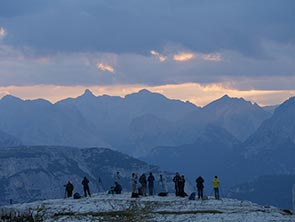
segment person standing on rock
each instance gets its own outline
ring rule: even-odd
[[[183,197],[187,196],[187,195],[184,190],[185,186],[185,179],[183,174],[180,178],[179,183],[179,196]]]
[[[83,180],[82,181],[83,189],[85,198],[86,196],[87,198],[87,194],[88,194],[90,198],[91,196],[89,186],[89,181],[86,176],[85,176]]]
[[[179,173],[177,171],[176,174],[173,179],[173,181],[175,184],[175,195],[178,196],[180,195],[180,182],[181,178]]]
[[[213,183],[213,187],[215,196],[215,199],[219,200],[220,199],[219,190],[219,186],[220,182],[217,176],[215,176],[212,182]]]
[[[66,191],[68,199],[69,197],[73,197],[72,196],[74,188],[73,184],[70,182],[72,181],[68,181],[68,182],[65,186]]]
[[[131,182],[132,180],[132,192],[133,194],[137,193],[137,175],[134,173],[132,173]]]
[[[141,193],[143,196],[147,196],[146,195],[147,181],[146,176],[144,173],[140,176],[139,181],[141,185]]]
[[[148,178],[148,184],[149,194],[150,196],[154,194],[154,181],[155,179],[151,171]]]
[[[203,182],[204,184],[204,179],[200,176],[196,179],[196,183],[198,195],[198,199],[203,199],[203,192],[204,186]]]

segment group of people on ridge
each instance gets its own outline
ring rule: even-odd
[[[197,189],[198,199],[204,199],[204,193],[203,195],[204,185],[204,181],[205,183],[204,179],[200,176],[196,179],[196,185]],[[212,183],[213,185],[215,199],[220,199],[219,190],[219,186],[220,182],[217,176],[214,176]]]
[[[132,185],[132,197],[137,197],[138,195],[147,196],[147,187],[148,189],[148,193],[150,196],[154,195],[154,184],[155,178],[152,173],[153,172],[150,172],[148,178],[144,173],[138,178],[136,173],[132,173],[131,177]],[[137,180],[139,181],[140,185],[137,190]]]
[[[138,197],[138,195],[147,196],[147,192],[148,190],[148,195],[152,196],[155,192],[154,187],[155,178],[151,171],[148,177],[144,173],[138,178],[137,173],[132,173],[131,177],[132,187],[132,197]],[[180,175],[177,171],[174,177],[173,176],[173,180],[175,187],[175,195],[182,197],[189,196],[185,192],[185,179],[184,175]],[[121,182],[121,178],[119,172],[117,172],[114,178],[114,184],[108,192],[110,194],[121,194],[122,189]],[[200,176],[195,179],[197,191],[198,199],[204,199],[204,179]],[[159,191],[158,196],[167,196],[168,193],[162,175],[160,175],[159,182]],[[217,176],[215,176],[212,182],[214,191],[214,195],[216,199],[220,199],[219,190],[219,186],[220,182]],[[89,179],[85,176],[82,181],[84,196],[87,197],[87,196],[91,197],[89,186]],[[73,193],[74,187],[71,181],[67,181],[69,182],[65,185],[66,195],[68,197],[72,197]],[[81,196],[77,193],[74,194],[74,199],[79,199]],[[194,195],[191,199],[195,199],[196,193],[191,193]],[[140,185],[138,188],[137,186],[138,181]]]
[[[184,190],[185,184],[185,180],[184,175],[180,176],[180,175],[177,171],[176,174],[173,179],[173,181],[175,185],[175,195],[178,196],[184,197],[187,196],[187,195]]]
[[[91,196],[89,186],[89,181],[87,177],[85,176],[82,181],[83,190],[84,192],[84,196],[87,197],[87,193],[90,198]],[[73,193],[74,187],[71,181],[70,182],[69,180],[65,186],[66,196],[69,198],[73,196]],[[79,199],[80,197],[81,196],[77,193],[74,194],[74,199]]]
[[[173,179],[173,181],[175,185],[175,195],[177,196],[184,197],[188,195],[184,192],[185,183],[185,180],[184,175],[180,176],[180,175],[177,171],[176,174]],[[195,180],[196,184],[198,199],[204,199],[204,192],[203,194],[204,186],[204,179],[200,176]],[[220,182],[217,176],[215,176],[212,182],[213,184],[214,193],[215,199],[220,199],[219,190],[219,186]],[[195,199],[195,193],[192,193],[192,197],[191,195],[190,199]]]

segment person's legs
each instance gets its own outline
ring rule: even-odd
[[[221,198],[219,196],[219,188],[214,188],[215,192],[215,198],[217,199]]]
[[[88,186],[87,188],[87,192],[89,196],[90,197],[91,197],[90,190]]]
[[[68,191],[68,198],[71,197],[72,197],[72,191]]]
[[[150,196],[153,195],[153,185],[149,185],[149,194]]]
[[[197,190],[198,192],[198,199],[202,198],[201,197],[201,189],[198,188]]]
[[[83,187],[84,195],[86,198],[87,196],[87,188],[85,186]]]
[[[200,195],[203,200],[203,188],[199,189],[201,190]]]
[[[134,182],[132,185],[132,192],[134,193],[138,192],[136,190],[136,184]]]

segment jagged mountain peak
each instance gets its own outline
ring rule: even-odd
[[[223,103],[227,103],[227,104],[231,103],[232,104],[236,103],[243,104],[243,103],[245,104],[249,104],[254,105],[249,101],[247,101],[244,99],[243,98],[231,97],[226,94],[225,95],[209,104],[208,105],[212,104]]]
[[[6,95],[0,100],[3,102],[22,102],[25,100],[19,99],[21,98],[8,94],[10,95]]]
[[[224,110],[232,110],[239,111],[239,109],[251,109],[263,111],[263,110],[260,106],[255,103],[253,103],[242,98],[229,97],[228,95],[225,95],[220,98],[210,103],[204,107],[202,108],[207,111],[214,110],[220,112],[220,109]]]
[[[142,89],[137,93],[142,94],[152,94],[152,92],[146,89]]]
[[[224,95],[219,99],[225,100],[230,99],[232,98],[230,97],[226,94]]]
[[[95,97],[95,96],[92,92],[92,91],[88,89],[87,88],[81,96],[82,97],[89,97],[87,98],[91,97]]]

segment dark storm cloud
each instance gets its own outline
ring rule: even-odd
[[[8,34],[4,40],[4,43],[19,47],[28,46],[33,48],[40,52],[61,52],[101,51],[121,53],[125,52],[146,53],[153,49],[161,50],[168,44],[179,44],[194,51],[207,53],[222,50],[233,50],[249,56],[265,56],[262,45],[263,41],[273,41],[279,44],[295,44],[295,0],[265,0],[261,1],[251,0],[244,1],[236,0],[221,1],[217,0],[161,0],[151,0],[147,1],[139,0],[70,0],[47,0],[29,0],[25,1],[3,0],[0,3],[0,25],[7,29]]]

